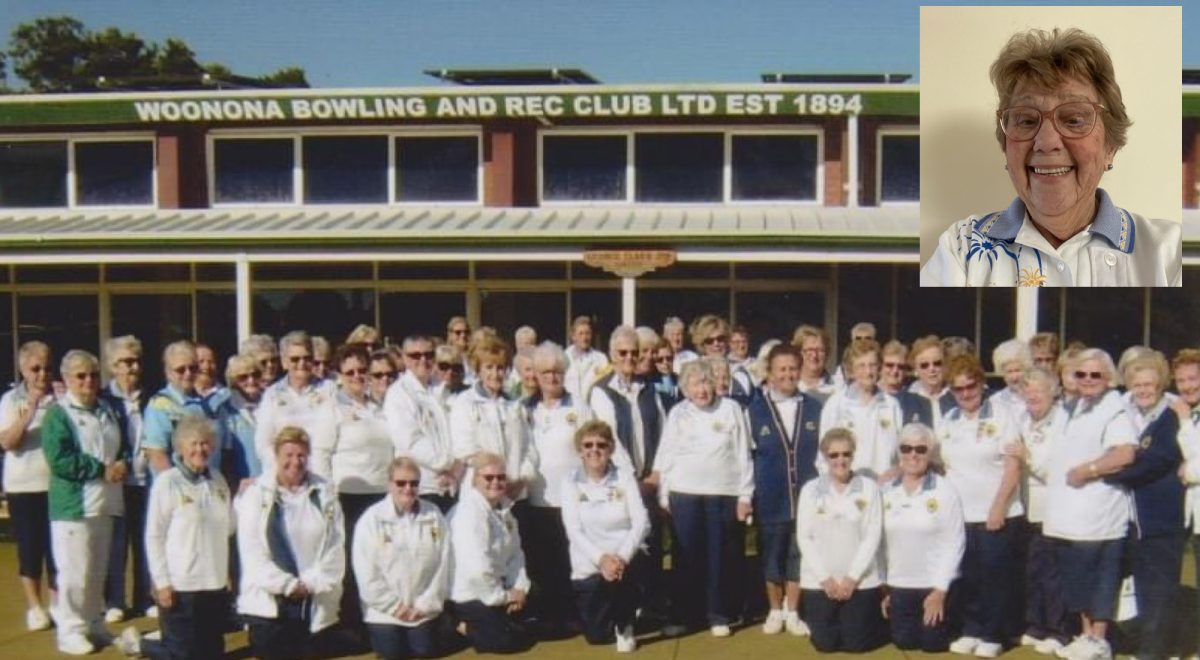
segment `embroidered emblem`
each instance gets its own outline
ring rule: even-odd
[[[857,498],[855,501],[855,505],[860,513],[861,512],[864,511],[867,505],[866,499],[861,498]]]
[[[1041,272],[1040,269],[1031,268],[1027,268],[1021,269],[1018,280],[1019,287],[1044,287],[1047,279]]]
[[[610,502],[622,502],[624,499],[624,493],[622,489],[615,487],[610,487],[607,492],[607,500]]]
[[[926,508],[929,513],[933,514],[937,512],[939,506],[936,498],[931,498],[926,501]]]
[[[725,428],[720,422],[714,422],[712,428],[715,433],[720,433],[724,432]]]
[[[816,511],[817,515],[823,515],[825,514],[825,510],[824,506],[819,506]]]
[[[277,407],[286,407],[287,405],[287,401],[281,398],[277,399],[276,398],[276,403]]]
[[[577,414],[573,411],[567,413],[565,418],[567,423],[572,426],[574,426],[577,424],[578,418]]]
[[[892,505],[891,501],[885,501],[884,503],[884,507],[885,511],[889,511],[892,509]]]
[[[891,425],[889,420],[885,418],[880,418],[879,421],[880,427],[885,430],[889,429]]]
[[[438,542],[440,534],[440,528],[436,523],[430,527],[430,531],[431,539],[434,543]]]
[[[185,506],[194,503],[194,501],[189,495],[183,494],[185,495],[181,495],[180,504],[181,506]]]
[[[764,425],[761,429],[759,433],[760,437],[766,437],[770,436],[771,432],[768,426]]]
[[[579,502],[583,503],[587,503],[589,500],[587,494],[583,492],[579,492]]]
[[[980,435],[984,436],[989,438],[994,436],[997,431],[995,425],[990,422],[983,422],[979,427],[979,431]]]
[[[389,544],[392,542],[392,538],[390,532],[384,530],[382,541],[383,544]]]
[[[805,429],[811,431],[815,431],[816,429],[816,423],[813,421],[808,421],[805,425]]]
[[[1143,450],[1149,449],[1152,441],[1152,436],[1146,435],[1141,439],[1140,446]]]

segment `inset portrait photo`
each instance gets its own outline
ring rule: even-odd
[[[922,7],[920,15],[920,204],[921,286],[1181,286],[1182,7],[1008,7]]]

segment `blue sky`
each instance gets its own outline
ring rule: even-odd
[[[218,61],[245,75],[257,75],[290,65],[302,66],[315,87],[356,87],[434,84],[422,71],[427,68],[578,66],[607,83],[696,82],[750,82],[766,71],[877,72],[918,73],[918,2],[907,0],[583,0],[347,0],[323,3],[313,0],[210,0],[200,1],[128,0],[0,0],[0,31],[4,45],[16,24],[41,16],[66,14],[76,17],[93,30],[115,25],[154,42],[177,36],[189,44],[202,62]],[[1184,18],[1184,60],[1191,68],[1200,68],[1200,0],[1186,0]],[[1058,0],[1055,5],[1097,5],[1138,3]],[[924,4],[985,4],[978,2],[933,2]],[[1030,0],[989,4],[1037,4]]]

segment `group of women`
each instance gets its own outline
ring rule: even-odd
[[[540,636],[582,632],[587,641],[633,651],[638,613],[666,616],[665,635],[705,627],[726,638],[746,614],[744,542],[746,525],[755,525],[769,609],[763,632],[809,635],[818,651],[868,651],[883,645],[993,657],[1017,642],[1069,658],[1111,658],[1109,640],[1125,565],[1131,566],[1141,626],[1139,657],[1169,656],[1183,547],[1200,489],[1200,351],[1182,351],[1172,365],[1151,349],[1128,350],[1119,370],[1103,350],[1072,348],[1060,355],[1053,335],[1003,343],[992,357],[1006,387],[989,392],[984,370],[969,345],[931,337],[879,346],[866,325],[855,332],[838,371],[806,379],[829,346],[823,331],[803,326],[791,343],[768,342],[758,361],[730,355],[730,325],[711,315],[692,324],[693,354],[673,369],[677,348],[648,328],[616,328],[609,338],[609,360],[585,397],[566,388],[571,353],[547,341],[526,351],[535,387],[521,400],[507,394],[512,351],[494,332],[476,331],[461,367],[474,381],[459,393],[440,393],[437,341],[408,337],[396,357],[351,341],[324,358],[326,378],[316,375],[312,338],[292,332],[274,346],[257,337],[228,361],[224,396],[202,395],[195,387],[197,350],[183,342],[163,352],[168,385],[144,407],[137,406],[140,344],[120,337],[105,348],[112,381],[102,397],[97,358],[71,350],[59,365],[66,393],[51,393],[48,347],[35,341],[20,348],[21,383],[0,401],[0,443],[8,450],[5,469],[32,629],[44,627],[38,581],[52,556],[88,557],[50,574],[60,651],[79,655],[114,641],[104,627],[105,581],[116,521],[144,540],[146,583],[162,629],[154,640],[129,627],[116,642],[123,651],[155,657],[215,657],[222,654],[232,595],[256,656],[285,659],[339,647],[348,628],[388,659],[448,653],[467,643],[484,652],[520,652]],[[146,474],[144,530],[131,525],[130,479],[150,438],[139,428],[169,428],[171,467]],[[671,531],[672,585],[661,584],[663,530]],[[22,491],[40,472],[47,480],[40,498]],[[1165,394],[1173,372],[1180,394]]]

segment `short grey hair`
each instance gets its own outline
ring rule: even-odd
[[[310,336],[304,330],[294,330],[284,335],[279,342],[279,354],[284,355],[292,346],[300,346],[307,349],[313,353],[313,342]]]
[[[239,345],[239,353],[254,355],[258,354],[267,353],[278,356],[279,348],[275,340],[270,335],[262,334],[254,334],[243,340]]]
[[[931,466],[941,464],[940,445],[936,434],[932,428],[922,422],[912,422],[903,426],[899,434],[897,442],[897,458],[899,454],[899,447],[905,440],[922,442],[929,447],[929,455]]]
[[[535,329],[528,325],[523,325],[516,330],[514,334],[514,343],[521,344],[527,342],[531,344],[537,342],[537,333]]]
[[[194,356],[196,351],[195,346],[190,340],[179,340],[169,344],[163,349],[162,360],[164,370],[168,369],[168,365],[174,357],[185,354],[190,354]]]
[[[678,328],[682,330],[686,328],[685,322],[680,318],[675,316],[671,316],[666,318],[663,325],[664,335],[668,328]]]
[[[609,352],[612,353],[617,342],[622,340],[631,341],[636,348],[639,344],[639,339],[636,331],[632,326],[626,325],[621,325],[614,329],[610,335],[609,340]]]
[[[1039,385],[1045,386],[1052,397],[1057,398],[1060,392],[1061,387],[1057,378],[1052,372],[1040,367],[1026,368],[1023,378],[1026,388]]]
[[[518,362],[527,362],[532,366],[534,359],[534,347],[530,347],[523,347],[516,352],[513,359],[513,364],[514,368],[519,368]]]
[[[178,452],[184,440],[196,437],[207,439],[215,447],[217,440],[217,431],[212,421],[200,414],[185,414],[178,422],[172,434],[172,447]]]
[[[545,362],[552,362],[556,370],[561,373],[565,373],[567,366],[567,357],[561,346],[548,340],[543,342],[533,349],[531,355],[531,359],[534,365]]]
[[[72,365],[86,364],[88,369],[98,371],[100,364],[98,358],[93,354],[87,351],[80,349],[71,349],[63,357],[60,363],[60,373],[64,375],[69,371]]]
[[[45,356],[48,362],[52,353],[49,345],[44,342],[37,340],[33,340],[22,343],[19,348],[18,353],[18,366],[23,365],[30,359],[36,355],[41,355]]]
[[[654,329],[647,326],[639,326],[634,329],[638,337],[638,345],[640,351],[642,349],[651,350],[655,349],[660,339],[659,335]]]
[[[321,336],[311,336],[312,348],[314,356],[318,353],[324,353],[332,358],[331,351],[331,346],[327,339]]]
[[[993,350],[993,369],[997,372],[1002,372],[1005,365],[1015,361],[1024,369],[1032,367],[1032,352],[1027,342],[1015,338],[1004,341]]]
[[[236,354],[228,358],[226,368],[224,373],[226,384],[231,387],[236,383],[235,374],[248,370],[253,371],[258,370],[259,366],[258,362],[251,356],[243,354]]]
[[[1115,387],[1119,384],[1118,377],[1118,372],[1110,354],[1102,349],[1092,347],[1081,350],[1075,357],[1073,361],[1074,366],[1077,368],[1085,361],[1093,360],[1100,363],[1103,371],[1107,374],[1108,387]]]
[[[135,336],[130,334],[111,338],[106,341],[103,353],[106,364],[110,371],[114,365],[114,357],[118,352],[127,351],[135,354],[140,357],[143,353],[143,346],[141,341]]]
[[[826,455],[830,446],[835,442],[844,442],[848,443],[852,454],[856,453],[856,448],[857,444],[855,435],[850,429],[843,427],[834,427],[826,431],[819,441],[819,451],[823,457]]]
[[[698,378],[704,380],[715,383],[715,375],[710,364],[702,359],[696,359],[688,362],[681,366],[679,377],[679,387],[684,390],[691,381]]]

